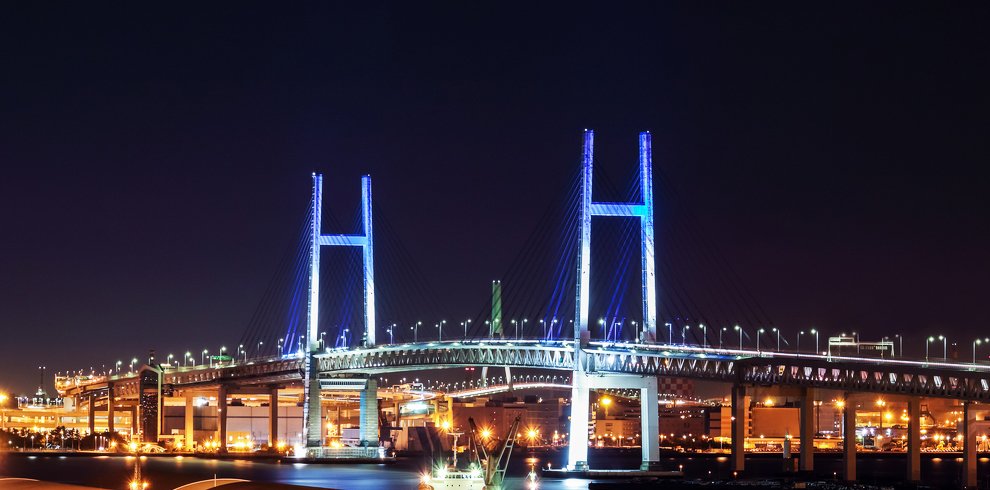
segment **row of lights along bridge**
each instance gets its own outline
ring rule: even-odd
[[[740,325],[711,329],[705,324],[676,326],[671,323],[665,323],[668,345],[723,350],[733,347],[743,350],[747,347],[746,340],[756,337],[752,348],[759,352],[764,352],[763,343],[770,343],[774,351],[781,352],[791,346],[781,328],[775,327],[754,329],[755,336],[751,336]],[[277,357],[286,353],[286,338],[278,338],[272,351],[262,340],[249,348],[242,344],[230,356],[225,345],[215,351],[205,348],[199,352],[199,364],[192,351],[187,351],[180,361],[174,354],[168,354],[165,364],[188,366],[211,366],[215,364]],[[814,337],[814,353],[824,355],[831,353],[821,350],[820,331],[813,328],[795,332],[793,352],[800,354],[802,338],[806,335]],[[942,344],[942,360],[947,362],[949,339],[943,335],[925,337],[925,361],[931,360],[932,345]],[[602,329],[602,338],[607,342],[619,343],[618,334],[625,322],[617,322],[609,326],[602,317],[598,322]],[[319,344],[321,350],[349,349],[349,328],[344,328],[336,347],[332,348],[327,345],[324,331],[320,333]],[[896,333],[892,338],[884,336],[883,340],[891,344],[891,357],[904,357],[904,337]],[[550,337],[560,320],[554,318],[548,321],[540,319],[539,323],[543,326],[543,342],[551,343],[557,340]],[[514,328],[514,337],[507,340],[526,340],[519,329],[524,329],[529,319],[513,320],[509,321]],[[990,345],[990,338],[972,339],[972,363],[977,364],[978,347],[984,344]],[[447,341],[469,341],[468,332],[471,320],[460,322],[463,337],[451,339],[448,335]],[[446,319],[433,324],[436,331],[435,341],[444,341],[443,328],[447,323]],[[419,329],[424,323],[419,321],[409,326],[413,343],[419,343]],[[392,323],[387,329],[390,345],[395,345],[395,334],[400,328],[397,323]],[[301,356],[305,351],[305,338],[301,335],[297,341],[294,355]],[[103,370],[107,374],[118,374],[122,372],[123,361],[118,360],[111,371]],[[853,331],[850,337],[843,332],[839,338],[850,338],[859,345],[859,334]],[[133,357],[128,364],[128,372],[133,372],[139,361]],[[491,321],[486,320],[490,337],[494,337],[494,328]],[[693,331],[700,331],[700,340],[689,335]],[[638,322],[630,321],[630,326],[636,327]],[[680,334],[679,339],[675,339],[675,334]],[[738,345],[734,343],[738,334]],[[898,343],[894,349],[894,338]],[[711,340],[717,339],[717,344]]]

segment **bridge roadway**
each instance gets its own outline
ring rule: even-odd
[[[708,348],[677,345],[591,342],[583,351],[583,368],[586,373],[604,375],[620,374],[679,377],[755,385],[787,385],[857,392],[888,393],[978,401],[990,400],[990,365],[831,356],[782,352]],[[571,371],[576,369],[574,341],[488,340],[476,342],[453,341],[390,345],[362,348],[332,350],[316,355],[320,376],[355,375],[374,375],[395,372],[480,366],[503,366]],[[222,382],[250,385],[266,385],[300,381],[303,360],[295,357],[253,359],[217,366],[197,366],[164,368],[161,383],[175,387],[214,386]],[[113,383],[116,396],[135,396],[138,392],[138,373],[124,373],[120,375],[58,378],[58,387],[63,396],[77,396],[105,390],[108,383]]]
[[[743,421],[748,405],[747,386],[789,386],[802,390],[801,440],[813,439],[811,410],[814,388],[844,392],[901,395],[908,399],[909,414],[917,412],[920,397],[952,398],[963,402],[966,434],[964,456],[966,482],[975,482],[975,433],[972,429],[977,416],[975,403],[990,401],[990,365],[834,356],[677,345],[591,342],[582,349],[575,349],[575,341],[496,340],[431,342],[333,350],[314,355],[322,385],[363,381],[362,411],[377,412],[377,403],[364,407],[374,399],[377,387],[373,376],[386,373],[467,367],[502,366],[566,371],[573,373],[571,389],[575,412],[581,413],[589,389],[614,388],[641,389],[642,400],[656,398],[656,376],[677,377],[726,382],[733,385],[733,463],[737,471],[744,470],[743,445],[746,428],[735,420]],[[175,391],[219,389],[221,394],[270,389],[274,386],[302,385],[305,361],[297,357],[251,359],[222,366],[157,367],[143,366],[139,372],[103,377],[59,377],[57,385],[63,396],[89,400],[92,414],[95,402],[112,391],[114,398],[134,399],[149,388],[147,373],[154,372],[162,386]],[[919,464],[920,436],[916,416],[912,416],[909,431],[908,478],[916,481],[920,476]],[[855,480],[855,444],[847,445],[845,478]],[[656,433],[656,425],[647,426],[657,405],[643,403],[644,437]],[[855,409],[844,410],[846,438],[855,441]],[[571,447],[571,461],[586,461],[587,449],[579,441]],[[586,434],[587,420],[581,425],[580,414],[572,419],[571,434]],[[812,470],[812,451],[802,450],[801,467],[805,470]],[[658,461],[658,455],[644,446],[644,465]],[[485,391],[465,391],[452,396],[479,396]]]

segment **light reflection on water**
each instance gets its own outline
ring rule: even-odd
[[[170,490],[187,483],[214,478],[234,478],[348,490],[415,489],[426,462],[418,460],[402,460],[393,465],[335,465],[239,460],[216,460],[177,456],[143,458],[143,473],[152,483],[152,490]],[[95,457],[21,456],[0,454],[0,475],[32,478],[108,488],[123,488],[133,471],[134,457]],[[566,452],[542,454],[516,454],[511,458],[507,488],[528,488],[527,476],[531,471],[541,490],[579,490],[588,488],[588,480],[574,479],[544,479],[539,471],[549,464],[557,469],[561,466]],[[663,457],[660,464],[665,469],[676,469],[682,465],[689,478],[731,478],[730,462],[726,456],[697,457]],[[860,458],[860,476],[865,479],[897,479],[905,474],[906,462],[903,456]],[[961,466],[955,457],[941,458],[922,458],[922,474],[926,481],[945,482],[945,486],[952,486],[957,479]],[[597,468],[634,468],[639,466],[639,452],[629,452],[605,457],[592,455],[591,464]],[[762,457],[746,458],[749,476],[770,476],[778,474],[783,466],[780,458]],[[816,472],[819,477],[829,479],[841,471],[841,459],[833,456],[816,458]],[[990,469],[990,459],[983,457],[979,460],[982,475]]]

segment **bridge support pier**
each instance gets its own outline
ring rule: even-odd
[[[227,453],[227,393],[228,389],[226,385],[221,384],[218,390],[218,406],[217,415],[218,419],[219,443],[219,447],[218,452],[223,453]]]
[[[278,411],[279,395],[277,387],[273,387],[270,392],[269,401],[269,434],[268,443],[270,450],[274,450],[276,448],[278,441]]]
[[[131,439],[137,440],[139,433],[139,409],[137,405],[130,407],[131,419]]]
[[[907,480],[913,482],[921,482],[920,459],[921,438],[920,435],[920,419],[921,415],[920,406],[920,399],[916,397],[912,397],[908,399],[908,417],[907,472]]]
[[[747,431],[746,420],[746,416],[749,406],[749,398],[746,394],[746,390],[745,386],[739,385],[733,385],[731,393],[732,414],[731,425],[731,461],[732,471],[737,475],[745,471],[745,440]]]
[[[184,445],[186,450],[192,450],[195,448],[194,409],[194,395],[186,393],[188,394],[184,394],[185,407],[184,412]]]
[[[572,394],[568,456],[568,469],[574,471],[585,471],[589,470],[588,459],[589,398],[591,389],[639,389],[641,394],[641,435],[642,459],[641,468],[646,469],[655,468],[659,462],[659,429],[658,388],[656,376],[622,375],[592,376],[580,371],[574,371],[572,379]]]
[[[379,435],[378,431],[379,425],[377,391],[377,380],[373,378],[368,378],[366,387],[360,392],[360,419],[359,434],[361,446],[379,446]]]
[[[658,469],[660,456],[659,451],[659,421],[658,398],[658,383],[656,377],[643,378],[644,385],[640,390],[641,412],[641,439],[642,455],[641,470]]]
[[[588,471],[588,445],[589,413],[589,389],[587,385],[587,376],[582,372],[575,371],[572,377],[571,413],[569,426],[568,469],[576,471]]]
[[[977,473],[977,441],[978,435],[976,429],[974,409],[973,402],[968,401],[963,403],[963,479],[962,484],[963,488],[975,488],[978,486]]]
[[[112,383],[108,383],[107,409],[108,413],[107,418],[108,432],[113,433],[115,432],[115,424],[114,420],[115,414],[115,396],[114,387]]]
[[[849,393],[846,393],[845,400],[845,406],[843,414],[843,478],[847,481],[856,481],[856,406]]]
[[[96,402],[96,396],[89,396],[88,417],[88,429],[90,434],[95,434],[95,422],[96,408],[95,410]]]
[[[799,433],[801,447],[800,454],[800,470],[804,472],[812,472],[814,468],[815,410],[814,390],[811,388],[803,388],[801,392],[800,425],[800,435]]]

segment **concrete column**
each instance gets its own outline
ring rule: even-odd
[[[217,415],[218,419],[219,441],[219,453],[227,453],[227,428],[226,424],[227,420],[227,386],[221,384],[218,390],[218,408]]]
[[[974,409],[974,402],[964,402],[963,407],[963,479],[962,486],[965,488],[976,488],[978,484],[977,475],[977,439],[978,435],[976,429]]]
[[[588,469],[587,459],[588,447],[589,391],[586,385],[586,378],[583,372],[575,371],[572,376],[571,414],[569,430],[568,469],[581,471]]]
[[[810,388],[803,388],[801,394],[800,421],[800,435],[799,433],[801,447],[800,454],[800,470],[807,472],[813,471],[814,465],[814,450],[815,422],[814,390]]]
[[[749,406],[749,399],[746,395],[746,390],[744,386],[738,385],[734,385],[731,393],[732,413],[731,430],[732,435],[731,450],[732,471],[739,473],[745,471],[745,439],[747,430],[746,423],[746,416]]]
[[[916,397],[911,397],[908,401],[908,416],[909,420],[908,425],[907,462],[907,480],[913,482],[921,482],[920,459],[920,449],[921,445],[920,428],[920,399]]]
[[[856,481],[856,406],[847,392],[843,417],[844,447],[843,478],[847,481]]]
[[[114,421],[115,413],[115,391],[112,383],[108,385],[108,417],[107,415],[108,430],[111,434],[115,432],[115,425]]]
[[[89,396],[88,419],[88,428],[90,434],[95,434],[95,417],[96,409],[95,411],[96,397],[94,396]]]
[[[279,397],[278,388],[276,387],[271,389],[269,405],[269,436],[268,443],[270,448],[274,448],[277,444],[278,440],[278,405]]]
[[[194,410],[194,396],[190,394],[186,394],[185,397],[184,422],[184,445],[186,450],[193,450],[195,446]]]
[[[360,412],[359,416],[360,422],[359,432],[360,442],[362,446],[370,446],[374,447],[379,445],[379,434],[378,430],[379,426],[377,390],[377,380],[374,378],[369,378],[365,389],[361,391],[360,398]]]
[[[641,470],[656,469],[659,465],[659,424],[658,401],[658,386],[656,377],[648,377],[643,379],[645,385],[640,389],[641,411],[641,439],[642,455]]]

